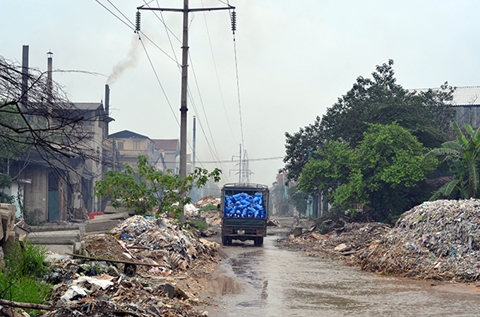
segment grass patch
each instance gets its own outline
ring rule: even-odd
[[[42,247],[36,246],[28,242],[24,243],[20,242],[7,249],[5,261],[5,271],[0,273],[0,297],[3,299],[27,303],[44,304],[48,301],[52,293],[52,285],[41,279],[51,271],[46,261],[46,249]],[[37,311],[28,309],[27,313],[34,316]]]
[[[208,229],[209,226],[208,225],[203,219],[190,219],[189,221],[190,225],[200,230],[204,230]]]
[[[199,209],[199,211],[204,211],[217,210],[217,205],[209,204],[208,204],[204,206]]]
[[[7,251],[7,256],[5,260],[7,275],[26,276],[41,278],[47,273],[49,272],[49,267],[46,261],[46,249],[41,246],[36,246],[29,242],[21,242],[10,247]]]
[[[49,299],[52,293],[52,285],[45,282],[39,279],[32,279],[32,277],[26,276],[12,277],[11,275],[0,273],[0,291],[1,289],[0,297],[4,299],[15,301],[28,303],[45,304]]]

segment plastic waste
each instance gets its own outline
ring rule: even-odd
[[[262,193],[257,192],[252,195],[243,192],[238,194],[230,195],[225,195],[225,204],[224,217],[235,218],[266,218],[266,213]]]

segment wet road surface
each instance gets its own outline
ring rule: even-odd
[[[210,311],[210,316],[216,317],[223,316],[235,317],[252,316],[270,317],[285,316],[456,316],[480,316],[480,289],[460,285],[454,286],[450,284],[442,285],[437,283],[381,276],[361,271],[356,268],[344,266],[335,261],[304,256],[302,252],[294,252],[278,248],[274,245],[280,235],[266,236],[264,247],[254,247],[251,242],[239,243],[233,246],[221,247],[227,258],[220,264],[219,269],[224,276],[229,276],[239,283],[238,291],[230,292],[225,287],[220,299],[221,303],[217,310]]]

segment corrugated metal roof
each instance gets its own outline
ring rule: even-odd
[[[451,103],[454,106],[480,106],[480,86],[465,86],[463,87],[455,87],[455,90],[453,94],[453,99]],[[425,91],[429,89],[412,89],[409,91],[418,91],[416,92]],[[438,90],[441,88],[430,88],[433,90]]]

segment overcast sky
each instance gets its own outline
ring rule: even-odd
[[[209,169],[221,167],[226,182],[238,182],[237,168],[240,143],[248,153],[252,182],[272,185],[278,170],[283,167],[285,132],[293,133],[312,123],[350,89],[358,76],[370,77],[376,66],[393,58],[397,81],[405,88],[422,88],[437,87],[446,81],[452,86],[476,86],[480,84],[479,18],[480,0],[410,0],[396,1],[374,0],[242,0],[230,0],[237,13],[237,29],[234,44],[228,11],[213,11],[190,14],[190,41],[188,121],[189,154],[193,143],[193,115],[197,117],[197,164]],[[111,115],[115,120],[110,126],[110,133],[128,130],[156,139],[166,138],[178,139],[180,134],[180,76],[182,25],[182,13],[142,11],[140,41],[125,16],[133,23],[137,7],[146,3],[152,7],[181,8],[184,1],[178,0],[144,2],[140,0],[50,0],[34,1],[2,0],[0,25],[0,54],[6,59],[21,62],[22,45],[30,45],[30,66],[46,70],[48,50],[53,52],[53,70],[77,70],[99,74],[69,73],[54,73],[54,80],[63,85],[73,102],[99,102],[104,99],[104,85],[109,81],[111,92]],[[227,1],[190,0],[190,8],[225,7]]]

